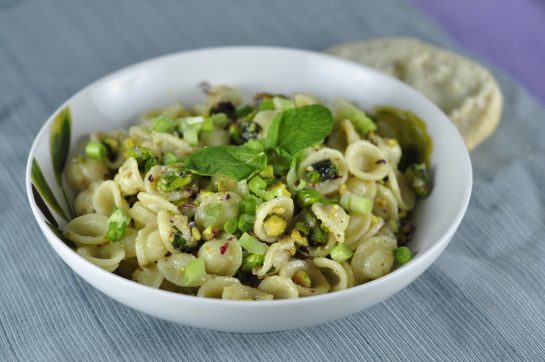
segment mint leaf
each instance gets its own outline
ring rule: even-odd
[[[333,120],[332,115],[328,108],[321,105],[310,105],[299,108],[287,110],[274,117],[268,129],[266,138],[263,141],[264,146],[269,149],[275,149],[279,154],[293,157],[300,151],[317,143],[322,141],[331,131]]]
[[[231,145],[207,147],[190,155],[184,162],[186,169],[196,174],[206,176],[212,176],[216,174],[222,174],[233,178],[238,181],[248,178],[257,172],[265,168],[267,164],[267,158],[264,152],[264,148],[259,142],[249,142],[240,146]]]

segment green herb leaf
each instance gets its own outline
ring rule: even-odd
[[[266,137],[263,142],[266,148],[275,149],[279,154],[293,157],[300,151],[317,143],[322,141],[331,131],[333,120],[332,115],[328,108],[320,105],[310,105],[299,108],[286,110],[274,117],[268,129]]]
[[[263,146],[257,142],[249,142],[240,146],[227,145],[229,146],[219,146],[207,147],[190,155],[185,161],[185,168],[198,175],[208,176],[212,176],[216,174],[222,174],[233,178],[238,181],[248,178],[265,168],[267,164],[267,158],[264,152]]]

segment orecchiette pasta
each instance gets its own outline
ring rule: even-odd
[[[207,96],[206,102],[187,108],[180,103],[147,112],[139,117],[139,123],[126,130],[92,133],[83,154],[67,162],[66,176],[73,191],[75,217],[63,227],[63,237],[71,241],[77,253],[99,267],[146,286],[176,293],[228,300],[262,300],[299,298],[339,291],[383,276],[413,257],[406,244],[413,236],[415,228],[409,220],[417,197],[425,197],[430,191],[427,156],[418,154],[428,139],[418,122],[419,147],[407,145],[410,132],[396,131],[392,119],[383,119],[379,113],[368,115],[356,106],[344,101],[335,102],[330,111],[315,97],[300,92],[291,97],[266,93],[256,94],[252,103],[244,105],[239,90],[223,85],[212,87],[202,84]]]
[[[222,228],[227,220],[234,219],[238,219],[239,211],[240,196],[236,193],[232,192],[218,192],[204,198],[196,210],[195,217],[195,222],[200,226],[207,227]]]
[[[329,194],[338,190],[340,186],[344,184],[348,177],[348,167],[344,157],[340,151],[333,149],[324,147],[316,151],[310,152],[300,164],[298,170],[298,174],[299,178],[311,183],[312,187],[322,194]],[[311,174],[314,170],[320,172],[319,166],[325,162],[329,162],[335,169],[335,174],[323,181],[316,182],[312,182],[307,175],[310,171]]]
[[[355,280],[360,284],[369,280],[376,279],[390,272],[394,262],[393,250],[396,248],[396,240],[391,238],[383,237],[373,237],[363,242],[357,249],[352,258],[351,265]]]
[[[292,279],[293,282],[298,276],[298,272],[306,273],[306,275],[309,279],[308,285],[303,285],[295,281],[300,296],[307,296],[328,293],[330,286],[327,280],[318,268],[306,261],[300,260],[292,260],[279,271],[280,276]]]
[[[231,300],[272,300],[274,296],[258,289],[243,285],[235,283],[225,287],[222,294],[222,299]]]
[[[117,184],[113,180],[108,180],[100,184],[96,189],[93,195],[93,206],[97,213],[105,215],[110,215],[114,207],[120,208],[124,210],[128,211],[129,207],[128,203],[123,197]]]
[[[373,213],[381,217],[386,220],[392,220],[397,221],[399,217],[398,205],[396,200],[391,190],[381,185],[377,185],[377,194],[375,198]]]
[[[94,213],[95,211],[94,207],[92,202],[94,193],[99,185],[100,185],[100,181],[96,182],[92,182],[86,189],[82,191],[75,197],[74,204],[74,208],[77,216]]]
[[[159,272],[163,275],[165,279],[176,285],[180,286],[189,287],[197,287],[202,285],[206,280],[206,274],[202,275],[199,279],[194,281],[191,283],[186,285],[185,280],[186,268],[189,262],[195,259],[194,255],[183,253],[176,253],[178,254],[173,254],[166,258],[162,259],[157,262],[157,266],[159,270]]]
[[[111,243],[104,245],[91,245],[79,247],[76,252],[84,258],[94,264],[110,272],[112,272],[118,268],[120,263],[125,257],[125,251],[122,245]]]
[[[222,239],[215,239],[205,242],[198,251],[198,256],[204,259],[207,273],[226,276],[233,276],[242,264],[242,249],[240,245],[234,237],[231,237],[226,240]]]
[[[327,280],[330,286],[330,291],[336,291],[346,289],[348,286],[348,277],[346,271],[342,265],[331,259],[322,257],[320,258],[315,258],[313,261],[314,265],[319,268],[322,273]]]
[[[291,299],[299,297],[299,292],[295,283],[289,278],[276,275],[272,275],[264,278],[257,288],[269,294],[273,295],[274,299]]]
[[[81,191],[86,189],[91,183],[107,179],[109,172],[108,168],[104,162],[92,159],[75,158],[67,165],[67,176],[69,183],[75,191]]]
[[[148,225],[153,225],[157,223],[157,215],[153,212],[143,206],[142,202],[138,201],[133,204],[133,206],[129,210],[129,214],[133,221],[137,229],[141,229]]]
[[[237,278],[220,276],[215,276],[205,281],[200,287],[196,296],[212,298],[221,299],[225,288],[232,285],[236,284],[240,284],[240,282]]]
[[[140,174],[138,167],[137,161],[131,157],[126,160],[120,167],[118,172],[114,178],[114,180],[117,184],[123,196],[127,196],[134,195],[139,192],[144,190],[144,183]]]
[[[164,280],[164,275],[160,272],[156,263],[153,263],[146,266],[137,269],[133,272],[132,279],[138,283],[154,288],[159,288]]]
[[[345,156],[348,168],[352,174],[356,177],[366,181],[378,181],[386,177],[390,167],[385,155],[379,148],[368,141],[362,140],[350,144],[347,148]]]
[[[255,221],[253,230],[257,237],[261,240],[271,243],[279,239],[279,235],[269,233],[265,226],[266,219],[273,215],[277,215],[285,220],[288,225],[293,216],[294,205],[292,199],[287,197],[279,197],[263,203],[257,208]]]
[[[312,210],[316,216],[322,223],[322,227],[327,231],[332,234],[338,243],[343,243],[345,238],[345,231],[349,224],[350,215],[347,215],[345,210],[338,205],[324,205],[320,203],[312,205]]]
[[[105,238],[108,230],[108,219],[106,216],[99,214],[86,214],[75,218],[66,225],[64,232],[64,236],[78,245],[98,245],[106,242]]]
[[[149,225],[138,231],[135,242],[135,250],[137,259],[140,266],[145,266],[162,258],[167,254],[167,249],[165,248],[158,229],[156,225]]]
[[[272,270],[277,271],[289,262],[291,255],[295,253],[294,241],[290,239],[279,241],[271,245],[268,249],[265,255],[263,265],[255,271],[255,275],[259,277],[263,277],[267,274]]]

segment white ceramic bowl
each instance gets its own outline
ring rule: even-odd
[[[196,327],[235,332],[261,332],[285,330],[313,325],[340,318],[372,306],[401,290],[427,269],[446,247],[461,222],[469,201],[472,184],[472,171],[468,153],[456,129],[442,112],[423,96],[402,83],[363,66],[318,53],[291,49],[263,47],[226,47],[184,52],[157,58],[131,66],[97,81],[73,96],[49,118],[35,139],[28,160],[26,180],[28,198],[36,220],[51,246],[76,273],[105,294],[132,308],[163,319]],[[33,191],[33,184],[46,182],[60,205],[64,206],[62,192],[57,183],[50,153],[50,135],[56,116],[69,106],[72,120],[70,158],[79,150],[77,146],[86,135],[93,131],[127,127],[139,113],[154,107],[167,105],[182,100],[186,105],[202,101],[203,96],[197,85],[204,80],[216,84],[228,84],[240,88],[246,97],[260,91],[289,94],[298,91],[313,93],[326,101],[340,96],[353,100],[365,108],[388,105],[410,110],[425,120],[435,146],[431,158],[433,182],[433,193],[418,205],[416,215],[417,232],[410,246],[416,253],[414,259],[404,266],[377,280],[339,292],[293,300],[263,301],[229,301],[201,298],[149,288],[105,271],[82,258],[64,243],[47,223],[48,218],[53,223],[66,224],[53,209],[51,199]],[[36,170],[32,179],[33,159],[41,168],[44,180],[40,181]],[[48,194],[43,185],[38,185],[42,194]]]

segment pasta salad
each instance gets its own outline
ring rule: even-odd
[[[301,93],[291,96],[257,93],[250,104],[244,104],[238,90],[224,85],[205,88],[206,101],[191,108],[178,104],[144,113],[130,129],[92,133],[83,153],[69,162],[66,176],[76,195],[73,207],[77,216],[64,227],[64,236],[74,243],[77,253],[99,267],[150,287],[204,297],[238,300],[266,300],[304,297],[342,290],[380,277],[413,258],[407,245],[415,231],[409,217],[417,198],[430,194],[426,155],[431,145],[422,122],[410,113],[384,107],[369,115],[347,100],[337,100],[329,107],[313,96]]]

